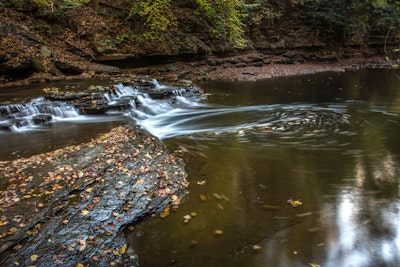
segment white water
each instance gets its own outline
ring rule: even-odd
[[[358,119],[354,121],[348,113],[349,103],[340,103],[321,105],[306,103],[250,105],[246,106],[226,106],[204,103],[202,98],[195,96],[184,88],[179,88],[162,85],[155,81],[151,88],[142,89],[135,87],[118,84],[103,95],[103,101],[111,107],[122,103],[125,109],[110,109],[106,115],[94,116],[81,115],[73,105],[66,102],[52,102],[43,98],[37,98],[27,103],[10,105],[0,107],[0,128],[7,128],[12,131],[18,132],[36,129],[45,129],[47,125],[66,121],[76,123],[89,123],[103,121],[121,120],[121,116],[128,116],[151,133],[161,139],[165,139],[180,136],[203,135],[207,136],[211,134],[218,135],[223,134],[235,136],[239,141],[265,145],[279,144],[306,144],[311,147],[317,147],[322,144],[336,146],[338,137],[342,139],[341,144],[346,143],[342,138],[351,136],[360,128],[365,126],[365,121]],[[157,98],[151,98],[152,93]]]

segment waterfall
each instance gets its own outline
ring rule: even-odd
[[[196,95],[199,91],[193,88],[189,89],[159,84],[157,80],[145,80],[136,86],[126,85],[121,83],[113,85],[109,89],[99,92],[91,92],[83,97],[68,101],[54,100],[58,97],[53,97],[49,99],[45,97],[38,97],[26,103],[12,104],[0,106],[0,130],[17,131],[23,131],[35,128],[67,119],[70,121],[78,120],[81,122],[91,116],[103,115],[103,117],[109,115],[128,116],[135,120],[139,123],[143,120],[151,118],[160,114],[166,113],[177,108],[186,108],[194,105],[199,99]]]
[[[4,130],[19,131],[26,130],[26,128],[59,120],[67,118],[74,118],[79,116],[78,111],[72,106],[66,103],[50,101],[43,98],[36,98],[27,103],[19,104],[9,104],[11,105],[0,106],[0,129]]]

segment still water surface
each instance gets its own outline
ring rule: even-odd
[[[191,183],[179,209],[164,219],[156,217],[142,223],[127,237],[139,255],[141,266],[310,266],[316,264],[323,266],[400,266],[400,82],[391,71],[364,70],[353,72],[320,74],[253,82],[205,82],[197,84],[208,94],[207,100],[199,102],[179,97],[180,107],[174,107],[144,97],[141,101],[147,104],[150,112],[134,119],[161,139],[171,151],[177,151],[185,161]],[[110,114],[101,118],[79,117],[34,130],[15,133],[0,133],[0,158],[4,159],[27,155],[87,140],[118,124],[130,122],[129,114]],[[0,100],[11,98],[2,92]],[[298,201],[295,208],[287,200]],[[184,217],[188,215],[193,216],[184,224]]]
[[[142,266],[272,266],[308,266],[312,263],[324,266],[400,266],[400,138],[400,83],[391,72],[366,70],[354,72],[321,74],[254,82],[206,82],[198,85],[208,93],[208,106],[199,106],[156,116],[142,122],[151,131],[162,138],[171,150],[178,149],[186,161],[191,184],[179,210],[165,219],[154,218],[137,227],[128,239],[138,252]],[[288,203],[289,199],[302,201],[302,205],[293,207]],[[184,215],[197,214],[184,224]],[[219,235],[215,234],[216,229],[224,232]]]

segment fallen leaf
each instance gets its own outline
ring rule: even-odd
[[[93,189],[93,187],[92,187],[90,188],[89,188],[85,190],[87,193],[91,193]]]
[[[213,232],[217,235],[222,235],[223,233],[223,231],[221,230],[216,230]]]
[[[81,211],[82,215],[85,215],[89,214],[89,211],[85,209],[84,209]]]
[[[296,207],[302,205],[303,203],[301,201],[297,200],[292,200],[290,197],[287,201],[287,203],[291,205],[292,207]]]
[[[85,240],[79,240],[84,242],[80,242],[80,246],[81,245],[79,249],[80,252],[84,251],[86,248],[87,247],[86,242]]]
[[[14,250],[18,250],[22,248],[23,246],[20,244],[18,244],[13,247]]]
[[[122,255],[125,254],[127,245],[125,245],[127,244],[123,245],[120,249],[119,253]]]
[[[35,254],[34,254],[30,256],[31,261],[37,261],[38,260],[38,256]]]

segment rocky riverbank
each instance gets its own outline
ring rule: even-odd
[[[327,71],[342,72],[348,70],[354,70],[362,68],[393,68],[393,64],[382,57],[360,58],[355,58],[339,60],[331,62],[309,62],[290,59],[285,56],[276,56],[272,57],[258,53],[248,53],[237,56],[225,57],[210,57],[201,61],[189,62],[175,61],[171,63],[135,68],[118,69],[118,72],[114,73],[98,72],[86,72],[79,75],[73,75],[51,76],[38,73],[33,75],[28,78],[0,84],[0,87],[18,86],[56,81],[81,79],[90,78],[108,78],[124,76],[137,76],[144,75],[149,76],[166,83],[180,83],[184,80],[192,81],[217,80],[225,80],[252,81],[274,77],[300,75],[310,74]]]
[[[0,266],[111,266],[115,265],[136,266],[138,261],[134,249],[127,246],[124,236],[124,230],[134,230],[134,224],[168,207],[172,209],[177,208],[188,184],[184,166],[181,160],[168,152],[159,141],[137,126],[128,125],[115,128],[111,132],[99,136],[88,143],[68,147],[51,152],[17,160],[0,162],[1,190],[0,206],[2,213],[0,219]]]

